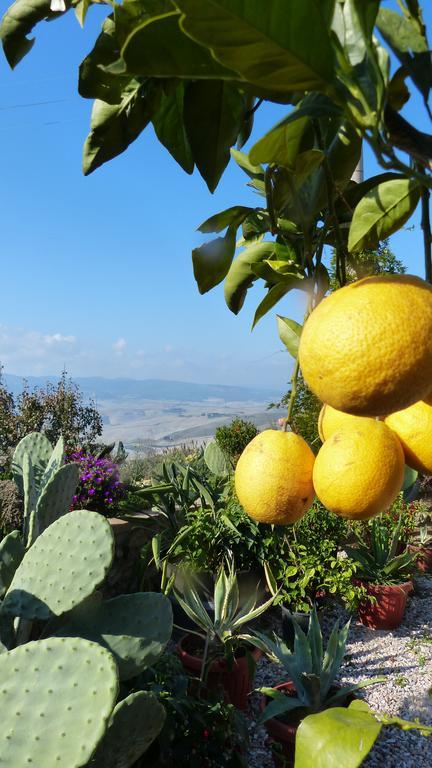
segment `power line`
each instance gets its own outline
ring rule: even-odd
[[[44,101],[34,102],[19,104],[4,106],[0,106],[0,111],[5,111],[23,108],[54,104],[61,103],[71,100],[69,99],[58,99],[54,100],[48,100]]]

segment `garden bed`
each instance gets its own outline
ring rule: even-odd
[[[364,690],[361,694],[374,710],[412,720],[418,717],[423,723],[432,725],[432,577],[422,577],[417,580],[415,593],[409,601],[405,617],[400,627],[393,631],[377,631],[369,629],[353,619],[347,649],[347,655],[340,681],[344,683],[353,683],[359,680],[383,674],[387,676],[387,682]],[[432,738],[421,737],[417,732],[405,732],[393,727],[384,728],[381,736],[363,765],[367,768],[428,768],[432,765]],[[267,733],[264,727],[256,728],[256,720],[259,715],[259,694],[254,693],[252,698],[249,722],[251,741],[248,764],[252,768],[270,768],[273,764],[270,749],[267,744]],[[283,681],[277,666],[262,658],[258,664],[255,686],[272,686]],[[342,620],[346,620],[346,614],[336,606],[331,612],[326,613],[323,622],[323,634],[339,614]]]

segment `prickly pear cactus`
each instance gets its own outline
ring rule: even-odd
[[[117,704],[113,712],[105,735],[89,764],[89,768],[129,768],[143,755],[162,729],[165,719],[165,709],[152,693],[141,691],[130,695]]]
[[[207,466],[214,475],[219,476],[227,476],[232,469],[229,461],[217,443],[213,441],[207,444],[204,453],[204,459]]]
[[[61,436],[57,442],[51,455],[42,478],[42,487],[46,485],[54,474],[60,469],[64,462],[65,449],[63,437]]]
[[[170,600],[163,594],[150,592],[124,595],[99,603],[93,600],[85,606],[74,611],[65,626],[58,630],[57,634],[72,636],[77,635],[99,643],[109,649],[113,654],[118,666],[120,679],[125,680],[134,677],[153,664],[163,651],[171,636],[172,630],[172,610]]]
[[[23,456],[22,469],[22,476],[24,500],[24,511],[23,530],[24,538],[27,543],[31,538],[31,532],[34,526],[34,514],[37,502],[38,496],[32,463],[29,454],[25,453]]]
[[[21,493],[24,493],[22,472],[24,455],[27,453],[32,463],[36,487],[39,491],[40,489],[43,475],[45,471],[53,451],[51,444],[48,440],[42,433],[32,432],[24,437],[18,444],[13,455],[12,466],[12,471],[14,479]]]
[[[32,642],[0,655],[0,715],[2,726],[0,730],[0,765],[4,768],[23,768],[30,765],[36,768],[79,768],[86,765],[104,734],[117,697],[118,687],[116,666],[111,655],[104,648],[79,638],[50,638]]]
[[[79,468],[77,464],[72,463],[60,467],[51,477],[42,490],[37,502],[35,513],[34,531],[33,538],[39,535],[57,519],[70,511],[73,496],[75,492],[79,479]]]
[[[19,531],[13,531],[4,537],[0,544],[0,597],[3,597],[11,582],[15,573],[25,554],[25,548]]]
[[[77,510],[57,520],[39,536],[25,555],[15,574],[4,599],[1,609],[4,613],[30,620],[40,619],[45,620],[70,610],[80,603],[94,591],[103,581],[112,563],[114,548],[113,534],[109,523],[98,513],[86,510]]]

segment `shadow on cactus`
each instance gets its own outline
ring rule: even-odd
[[[112,564],[114,543],[111,526],[100,514],[87,510],[68,511],[75,488],[66,479],[65,486],[58,480],[71,465],[62,466],[63,450],[61,441],[51,452],[45,440],[24,438],[15,453],[14,472],[26,498],[26,538],[18,531],[8,535],[0,544],[0,579],[3,599],[0,605],[0,677],[4,694],[0,706],[0,714],[5,725],[0,734],[1,761],[5,768],[20,768],[28,763],[46,768],[100,768],[128,768],[144,753],[162,729],[165,718],[164,708],[152,692],[137,690],[119,697],[121,680],[132,680],[153,664],[165,648],[172,631],[171,603],[163,594],[138,593],[104,601],[99,590]],[[56,493],[48,490],[58,486]]]

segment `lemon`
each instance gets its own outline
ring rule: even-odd
[[[301,369],[307,384],[322,401],[341,411],[357,415],[370,416],[385,415],[406,408],[429,394],[432,380],[432,287],[416,276],[388,274],[368,277],[337,290],[321,302],[306,321],[300,341],[299,358]]]
[[[354,425],[359,419],[363,419],[365,417],[356,416],[342,412],[324,403],[318,418],[318,430],[321,441],[324,442],[330,437],[332,433],[341,427],[350,424]]]
[[[314,498],[312,474],[315,457],[312,451],[303,438],[294,433],[268,429],[262,432],[249,443],[239,458],[235,472],[235,486],[238,499],[249,516],[259,522],[283,525],[296,522],[309,508]]]
[[[313,473],[313,479],[316,495],[326,508],[340,516],[356,520],[368,519],[388,508],[396,498],[401,488],[404,475],[404,455],[401,444],[396,436],[384,422],[364,417],[355,424],[348,424],[335,431],[320,449],[316,458]]]
[[[410,467],[425,474],[432,474],[432,397],[428,397],[426,400],[422,400],[400,411],[395,412],[385,419],[385,423],[395,432],[401,443],[404,451],[406,464]]]

